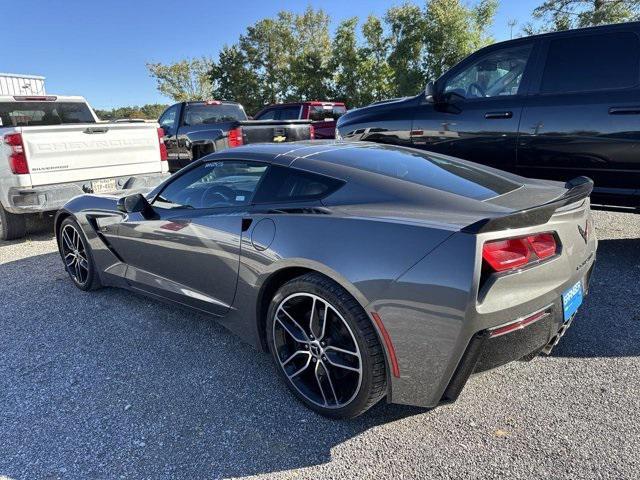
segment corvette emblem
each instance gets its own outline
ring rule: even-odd
[[[579,224],[578,226],[578,230],[585,243],[585,245],[588,241],[588,236],[589,234],[588,229],[589,231],[588,224],[588,220],[585,224],[585,228],[583,229]]]

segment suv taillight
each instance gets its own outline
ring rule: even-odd
[[[160,157],[161,161],[167,161],[168,159],[168,154],[164,139],[165,132],[164,132],[163,128],[158,128],[157,131],[159,143],[160,153]]]
[[[558,250],[558,246],[555,234],[551,232],[545,232],[523,237],[519,237],[490,241],[484,244],[482,254],[485,264],[492,270],[496,272],[502,272],[519,268],[554,256]]]
[[[4,135],[4,143],[9,146],[10,150],[9,157],[9,165],[13,174],[29,174],[29,168],[26,155],[24,148],[22,136],[20,133],[12,133]]]
[[[228,134],[228,147],[237,147],[243,145],[243,135],[241,127],[236,127],[238,128],[231,129]]]
[[[310,125],[310,140],[314,140],[315,138],[315,129],[313,125]]]

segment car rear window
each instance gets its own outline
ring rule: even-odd
[[[309,119],[316,121],[324,121],[329,119],[336,120],[346,112],[346,107],[342,105],[316,105],[310,107],[309,115]]]
[[[183,125],[191,126],[248,120],[246,114],[240,105],[232,104],[192,104],[186,106],[183,121]]]
[[[633,32],[618,32],[590,35],[583,35],[553,40],[550,43],[541,86],[541,93],[547,94],[554,93],[566,93],[627,88],[637,85],[640,77],[640,39]]]
[[[402,180],[474,199],[485,200],[507,193],[520,187],[521,184],[483,169],[474,167],[470,164],[447,157],[391,147],[378,147],[374,148],[358,148],[346,149],[332,152],[328,155],[320,154],[316,158],[333,163],[345,165],[378,174]]]
[[[46,126],[66,124],[89,123],[95,123],[96,121],[87,105],[81,102],[59,102],[20,101],[16,102],[8,102],[0,103],[0,126],[7,127],[34,126]]]

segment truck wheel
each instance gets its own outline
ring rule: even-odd
[[[12,240],[24,237],[26,233],[26,220],[24,215],[14,214],[7,211],[0,204],[0,240]]]

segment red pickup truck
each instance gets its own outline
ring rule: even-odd
[[[302,102],[275,104],[265,107],[254,116],[254,120],[312,120],[315,131],[315,139],[331,139],[335,138],[335,129],[337,119],[347,111],[345,103],[339,102],[309,101],[307,102]]]

